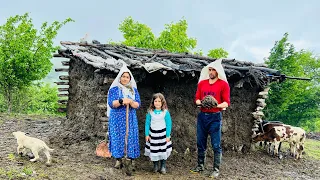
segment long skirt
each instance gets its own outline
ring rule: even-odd
[[[109,139],[110,143],[109,146],[112,157],[117,158],[123,158],[126,154],[128,158],[132,158],[132,159],[136,158],[140,156],[139,137],[138,121],[137,120],[136,111],[132,109],[130,110],[129,115],[129,129],[128,144],[127,149],[125,149],[125,145],[126,125],[126,112],[124,107],[122,111],[111,111],[109,121]]]

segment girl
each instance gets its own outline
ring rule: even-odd
[[[160,171],[160,173],[165,174],[166,172],[166,159],[170,156],[172,149],[172,144],[170,139],[171,129],[172,123],[169,111],[168,110],[166,101],[164,97],[161,93],[156,93],[158,94],[154,94],[149,108],[146,116],[145,131],[145,136],[146,142],[145,151],[144,155],[149,157],[152,162],[153,160],[154,166],[153,170],[156,174],[156,172]],[[159,166],[159,160],[160,162],[160,169]]]

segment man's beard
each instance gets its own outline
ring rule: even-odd
[[[213,75],[209,75],[209,78],[212,80],[216,78],[218,76]]]

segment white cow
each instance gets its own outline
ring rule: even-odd
[[[306,133],[303,129],[299,127],[295,127],[288,125],[284,125],[280,126],[275,126],[267,132],[258,135],[254,137],[253,138],[253,142],[264,141],[274,142],[274,153],[277,157],[279,152],[278,148],[280,143],[283,142],[288,142],[290,146],[290,151],[293,156],[297,159],[302,158],[302,153],[304,149],[304,144],[306,137]]]

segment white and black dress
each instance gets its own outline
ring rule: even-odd
[[[150,142],[146,142],[145,151],[144,155],[150,157],[151,161],[153,161],[166,160],[170,155],[172,151],[172,144],[171,140],[167,143],[165,138],[170,137],[172,123],[169,111],[167,110],[161,111],[163,110],[155,110],[151,112],[150,112],[146,115],[145,134],[145,135],[150,137]]]

